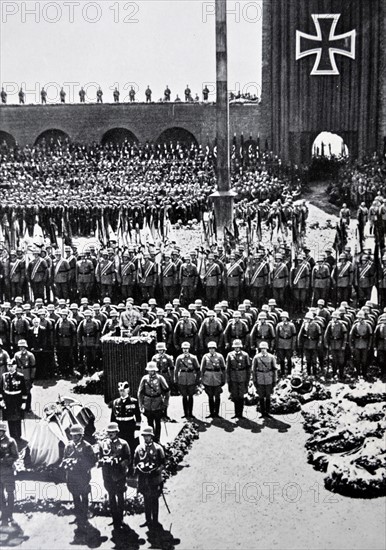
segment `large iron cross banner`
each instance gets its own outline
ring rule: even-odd
[[[354,30],[339,35],[335,35],[336,27],[341,14],[312,14],[312,18],[314,22],[317,33],[316,35],[310,35],[300,31],[296,30],[296,60],[312,55],[316,55],[315,63],[310,75],[340,75],[339,71],[337,67],[335,56],[340,55],[355,59],[355,49],[356,31]]]

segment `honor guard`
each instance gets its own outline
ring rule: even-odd
[[[339,261],[333,271],[331,276],[334,287],[337,287],[337,302],[345,301],[350,302],[352,290],[353,280],[353,268],[351,262],[347,260],[346,253],[341,253],[339,257]]]
[[[246,271],[246,283],[249,290],[249,294],[252,301],[255,304],[259,307],[263,304],[265,297],[266,289],[268,288],[269,280],[269,267],[268,263],[264,258],[264,253],[260,250],[252,259]]]
[[[61,253],[60,250],[55,250],[55,258],[52,263],[51,268],[51,277],[50,275],[51,286],[53,290],[54,297],[57,299],[61,299],[61,298],[66,300],[70,298],[70,282],[71,270],[69,262],[65,259],[61,257]]]
[[[86,297],[89,301],[93,294],[95,283],[95,269],[93,261],[89,258],[86,258],[86,254],[80,251],[79,258],[76,263],[76,267],[75,274],[77,290],[80,297]]]
[[[142,379],[139,385],[138,394],[138,401],[141,412],[146,416],[148,423],[154,430],[156,440],[159,441],[161,429],[161,420],[164,416],[169,403],[170,389],[164,377],[158,373],[158,366],[152,361],[147,364],[146,370],[147,374]]]
[[[209,341],[213,341],[216,342],[218,349],[222,349],[223,345],[223,326],[221,321],[216,316],[215,311],[209,310],[206,315],[206,319],[202,323],[198,334],[200,346],[201,351],[202,350],[206,349]]]
[[[248,389],[248,385],[250,377],[251,362],[248,353],[242,350],[242,341],[237,339],[232,343],[233,351],[229,352],[226,358],[226,368],[229,391],[234,404],[235,412],[234,418],[243,418],[244,396]]]
[[[11,295],[11,300],[14,300],[16,296],[20,296],[23,294],[26,277],[26,265],[24,257],[17,257],[16,251],[12,250],[10,252],[9,271],[9,275]]]
[[[159,511],[159,498],[162,493],[163,485],[162,473],[165,463],[165,456],[163,448],[154,441],[155,437],[153,429],[149,427],[144,429],[140,432],[144,442],[137,447],[134,457],[134,464],[138,479],[138,491],[143,495],[146,521],[141,527],[148,526],[151,530],[160,526],[158,521]]]
[[[359,263],[356,267],[354,274],[354,286],[356,287],[358,296],[358,306],[360,307],[364,305],[366,301],[370,300],[372,290],[374,283],[375,285],[376,273],[375,266],[371,259],[370,255],[364,254],[361,259]]]
[[[236,259],[236,255],[233,251],[230,255],[230,261],[227,265],[225,271],[225,284],[227,291],[227,296],[231,306],[234,310],[236,308],[240,300],[240,296],[241,288],[243,284],[244,280],[244,271],[240,261]]]
[[[28,351],[28,346],[27,341],[23,339],[24,340],[19,340],[18,345],[19,351],[15,353],[14,358],[16,365],[19,370],[24,376],[25,380],[25,384],[27,392],[26,412],[30,412],[31,408],[31,392],[33,384],[35,379],[36,373],[36,362],[34,354]]]
[[[138,280],[141,291],[143,301],[148,301],[149,299],[154,297],[155,288],[157,280],[157,267],[155,262],[151,259],[151,255],[145,252],[143,263],[141,267],[141,271],[138,275]]]
[[[262,341],[259,345],[259,351],[252,360],[252,378],[259,397],[260,410],[262,417],[267,417],[270,415],[271,395],[276,382],[277,372],[276,360],[273,354],[268,353],[268,344]]]
[[[281,320],[276,327],[276,336],[275,347],[281,371],[283,377],[285,374],[285,363],[287,363],[288,374],[290,374],[292,369],[292,358],[296,345],[296,329],[294,324],[290,321],[288,312],[284,311],[280,315]]]
[[[322,330],[320,324],[314,320],[313,313],[309,312],[306,314],[298,335],[298,347],[301,351],[301,358],[304,355],[306,363],[308,375],[317,375],[317,363],[318,353],[322,340]],[[324,365],[320,365],[321,369]]]
[[[75,365],[74,362],[74,347],[76,346],[77,330],[76,324],[69,318],[69,309],[63,309],[60,313],[60,317],[57,321],[54,329],[57,355],[58,366],[60,374],[73,374]]]
[[[354,365],[356,368],[358,376],[367,377],[368,357],[372,341],[372,329],[370,323],[366,322],[364,312],[360,310],[357,315],[357,322],[355,322],[350,332],[349,339],[350,347],[352,351]]]
[[[96,364],[97,352],[100,346],[100,328],[99,323],[92,318],[92,311],[86,310],[84,314],[85,318],[80,323],[77,329],[78,342],[83,358],[85,369],[88,374],[94,372]]]
[[[295,267],[292,268],[290,274],[290,285],[294,302],[294,311],[304,312],[306,305],[307,296],[310,286],[310,272],[311,274],[310,265],[303,254],[299,254],[298,258],[295,262]]]
[[[126,489],[126,477],[130,471],[131,461],[131,453],[127,441],[118,437],[120,430],[116,422],[112,422],[106,427],[107,437],[99,443],[99,450],[98,455],[99,459],[98,464],[102,469],[103,480],[105,488],[108,494],[114,529],[120,529],[123,527],[124,507],[124,496]]]
[[[226,369],[224,359],[222,355],[216,351],[218,345],[214,342],[208,342],[208,352],[203,357],[201,363],[201,379],[209,400],[209,415],[206,417],[218,418],[220,409],[222,388],[226,382]]]
[[[101,258],[98,263],[96,269],[95,273],[96,281],[99,286],[99,293],[101,298],[111,297],[113,293],[113,288],[115,284],[116,280],[116,271],[114,261],[108,258],[108,250],[101,251]]]
[[[44,301],[44,290],[45,286],[49,279],[49,268],[47,263],[40,255],[39,249],[33,252],[34,259],[28,264],[27,273],[27,278],[29,282],[33,296],[33,299],[42,298]]]
[[[181,292],[180,299],[184,306],[187,306],[190,302],[194,301],[195,296],[197,288],[199,277],[197,267],[191,262],[191,258],[188,256],[183,264],[181,265],[179,273],[179,280],[181,288]]]
[[[272,352],[274,346],[275,338],[275,329],[274,325],[272,321],[268,321],[266,312],[260,312],[257,321],[253,327],[250,336],[250,347],[252,352],[255,353],[259,348],[260,343],[263,341],[268,343],[268,349]]]
[[[111,402],[110,406],[112,410],[111,415],[111,422],[116,422],[119,429],[120,436],[128,443],[133,456],[137,442],[135,435],[135,431],[140,429],[141,418],[138,401],[130,395],[130,391],[128,382],[121,382],[117,384],[120,397]]]
[[[331,284],[331,277],[330,266],[326,260],[326,256],[322,254],[318,259],[317,263],[312,270],[311,277],[311,284],[313,295],[312,305],[317,302],[321,299],[327,302],[329,296]]]
[[[205,267],[205,272],[202,278],[202,282],[205,290],[206,301],[209,307],[213,307],[218,300],[219,292],[222,282],[221,267],[214,261],[214,257],[213,253],[208,255],[208,260]]]
[[[237,339],[242,341],[243,346],[249,345],[249,330],[248,325],[245,321],[241,319],[241,311],[234,311],[232,319],[230,319],[224,331],[224,337],[225,349],[227,350],[231,348],[233,344],[233,341]]]
[[[343,379],[344,375],[345,357],[345,352],[348,339],[348,332],[345,323],[341,320],[338,312],[334,311],[332,314],[331,319],[326,328],[324,336],[324,344],[327,349],[328,354],[331,354],[333,377],[339,372],[340,379]]]
[[[192,351],[196,351],[197,343],[198,331],[195,322],[191,319],[188,311],[184,310],[181,315],[181,319],[178,321],[174,330],[173,340],[175,349],[178,351],[181,349],[182,342],[187,341],[190,343]]]
[[[0,406],[3,410],[3,418],[7,421],[10,435],[14,439],[21,440],[21,422],[24,416],[28,394],[24,375],[20,372],[16,372],[16,362],[14,359],[7,362],[7,371],[2,376],[0,380]]]
[[[273,268],[272,277],[272,282],[273,296],[276,301],[280,306],[284,306],[284,298],[285,290],[288,286],[289,280],[289,273],[288,268],[286,264],[283,260],[283,256],[280,254],[276,254],[275,261]]]
[[[130,253],[126,250],[122,255],[122,261],[118,269],[117,274],[117,280],[120,286],[122,299],[125,300],[130,297],[133,297],[134,293],[134,287],[136,283],[137,273],[137,267],[134,259],[130,257]]]
[[[182,354],[177,357],[175,367],[174,380],[178,387],[182,398],[184,414],[184,418],[189,419],[193,418],[193,413],[194,395],[200,380],[200,368],[197,357],[190,353],[190,342],[183,342],[181,345]]]

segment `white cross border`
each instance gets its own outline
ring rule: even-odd
[[[356,29],[343,34],[335,35],[335,30],[341,14],[311,14],[317,32],[316,36],[308,34],[298,30],[296,32],[296,60],[298,60],[308,56],[316,54],[316,59],[310,75],[338,75],[340,74],[336,63],[335,54],[338,54],[346,56],[355,60]],[[322,48],[316,48],[302,52],[300,49],[300,42],[302,37],[308,39],[322,41],[322,34],[319,22],[320,19],[331,19],[333,20],[330,31],[329,38],[330,42],[341,39],[351,38],[351,49],[347,52],[338,48],[329,47],[329,54],[332,70],[318,70],[318,68],[322,54]]]

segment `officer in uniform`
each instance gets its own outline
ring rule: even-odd
[[[266,290],[269,284],[269,276],[270,274],[268,262],[264,258],[264,254],[262,251],[258,251],[251,261],[246,272],[246,282],[249,289],[250,297],[253,303],[260,307],[264,302]]]
[[[83,428],[79,425],[73,425],[70,429],[70,433],[72,440],[66,445],[62,462],[62,467],[65,471],[66,475],[66,480],[68,488],[73,497],[74,505],[75,521],[80,531],[87,529],[88,525],[88,498],[91,491],[90,480],[91,482],[91,470],[96,462],[96,457],[90,444],[83,440],[84,432]]]
[[[288,268],[286,264],[283,260],[282,254],[276,254],[275,261],[272,274],[272,283],[273,297],[280,307],[284,305],[284,299],[285,291],[288,286],[289,280],[289,273]]]
[[[227,354],[226,361],[226,370],[229,390],[231,398],[234,404],[235,414],[233,418],[243,418],[244,396],[248,389],[248,385],[250,377],[251,362],[248,353],[242,350],[242,344],[241,340],[235,339],[232,344],[233,350]]]
[[[348,335],[347,327],[341,319],[338,311],[334,311],[332,314],[331,319],[326,328],[324,336],[324,345],[329,355],[331,352],[332,366],[333,377],[339,372],[340,379],[343,379],[345,362],[345,352],[347,343]]]
[[[165,303],[171,301],[177,296],[178,292],[178,269],[175,263],[171,259],[170,253],[164,253],[163,260],[161,263],[160,272],[160,284],[163,291],[164,299]]]
[[[89,309],[84,312],[85,319],[81,321],[77,329],[78,343],[83,357],[84,365],[87,373],[91,373],[95,370],[97,356],[97,352],[100,346],[100,324],[92,318],[92,313]]]
[[[293,306],[293,311],[303,312],[306,306],[307,295],[310,287],[310,265],[303,254],[299,254],[298,258],[295,265],[291,270],[290,275],[290,286],[292,290],[292,296],[294,301]]]
[[[354,285],[357,289],[358,297],[358,306],[360,307],[364,305],[366,301],[370,300],[372,288],[375,282],[376,275],[375,266],[371,260],[370,255],[364,254],[361,259],[359,263],[356,267],[354,275]]]
[[[8,526],[8,522],[13,522],[13,517],[15,494],[15,472],[14,465],[19,457],[16,441],[12,437],[8,437],[6,433],[7,427],[5,422],[0,421],[0,494],[2,515],[1,520],[2,527]]]
[[[126,477],[130,471],[131,461],[131,453],[127,441],[118,437],[119,429],[117,422],[112,422],[106,427],[107,437],[99,442],[98,465],[102,467],[102,473],[105,488],[108,494],[114,529],[119,529],[123,527],[124,507],[124,496],[126,489]]]
[[[205,350],[209,341],[215,341],[217,345],[218,349],[222,349],[223,345],[223,327],[222,323],[213,310],[208,310],[206,315],[206,319],[202,323],[198,334],[200,345],[200,349]]]
[[[26,409],[26,404],[28,396],[24,374],[16,371],[16,362],[14,359],[7,362],[7,371],[2,376],[0,380],[0,406],[3,410],[4,419],[7,420],[10,436],[17,440],[21,440],[21,421],[23,418],[23,414]]]
[[[26,268],[25,259],[17,257],[16,251],[12,250],[10,252],[9,271],[9,275],[11,296],[11,300],[14,300],[16,296],[20,296],[23,294],[26,277]]]
[[[197,345],[197,338],[198,332],[196,323],[190,318],[189,312],[184,310],[182,313],[181,318],[177,323],[174,332],[173,337],[174,347],[178,353],[181,348],[182,342],[187,341],[191,344],[192,351],[196,351]]]
[[[190,342],[183,342],[181,345],[182,354],[177,357],[175,367],[174,380],[178,387],[182,398],[184,414],[184,418],[188,419],[193,418],[193,413],[194,395],[200,380],[200,368],[197,357],[190,353]]]
[[[52,262],[51,269],[51,284],[53,291],[54,297],[57,299],[64,299],[66,300],[70,298],[70,278],[71,270],[69,262],[65,259],[61,257],[61,253],[60,250],[55,250],[55,258]]]
[[[155,287],[157,280],[157,267],[155,262],[151,259],[151,255],[145,252],[144,257],[144,261],[142,265],[141,273],[138,277],[141,291],[142,299],[147,302],[150,298],[154,298]]]
[[[236,259],[236,255],[233,251],[230,255],[230,261],[227,265],[225,269],[225,284],[227,291],[227,296],[231,306],[235,310],[240,300],[240,293],[244,280],[244,271],[240,261]]]
[[[353,268],[351,262],[348,261],[345,253],[341,253],[339,257],[339,262],[335,267],[332,273],[332,282],[334,287],[337,287],[337,291],[338,303],[342,301],[350,302],[352,290],[353,280]]]
[[[252,379],[259,396],[260,410],[262,417],[267,417],[270,415],[271,395],[276,382],[277,372],[276,360],[274,356],[268,352],[268,343],[262,341],[259,345],[259,353],[256,354],[252,362]]]
[[[162,493],[163,484],[162,473],[165,463],[165,456],[163,448],[154,441],[155,437],[152,427],[146,427],[141,432],[144,442],[137,447],[134,457],[134,464],[136,472],[138,476],[138,491],[143,495],[144,501],[146,522],[140,527],[148,526],[150,529],[159,527],[158,517],[159,511],[159,497]]]
[[[224,331],[224,337],[225,349],[228,350],[232,347],[234,340],[241,340],[244,347],[245,346],[249,345],[249,330],[247,322],[241,318],[241,311],[234,311],[232,320],[230,319]]]
[[[80,251],[79,258],[76,263],[75,276],[77,288],[78,293],[81,298],[86,297],[89,301],[93,294],[95,283],[95,267],[93,262],[90,258],[86,258],[86,254]]]
[[[125,300],[130,297],[133,297],[134,293],[134,287],[136,282],[137,272],[137,268],[133,258],[130,257],[130,253],[128,251],[124,251],[122,255],[122,260],[117,271],[117,280],[119,284],[121,291],[121,296],[123,300]]]
[[[226,368],[223,356],[215,350],[218,348],[216,342],[208,342],[208,352],[203,357],[201,363],[201,379],[209,400],[209,415],[206,417],[218,418],[220,409],[222,388],[226,382]]]
[[[173,356],[166,354],[166,344],[163,342],[158,342],[156,345],[156,349],[157,353],[152,357],[151,361],[156,363],[158,369],[158,373],[161,374],[170,388],[174,380],[174,365]],[[167,407],[165,410],[165,419],[170,420],[167,413]]]
[[[222,282],[221,268],[214,260],[214,255],[209,253],[207,263],[205,267],[205,272],[203,276],[202,281],[205,291],[206,301],[209,307],[213,307],[218,300],[219,292]]]
[[[35,379],[36,371],[36,362],[34,354],[28,351],[28,345],[26,340],[19,340],[18,345],[19,351],[15,353],[14,358],[16,365],[20,372],[22,372],[25,378],[26,389],[28,396],[26,404],[26,412],[30,412],[31,408],[31,392],[33,384]]]
[[[298,347],[301,351],[301,356],[303,360],[303,353],[306,361],[308,375],[317,375],[317,365],[318,351],[322,341],[322,330],[320,324],[315,320],[312,312],[305,313],[306,314],[298,335]],[[319,366],[323,369],[323,364]]]
[[[353,356],[353,361],[357,371],[358,376],[367,377],[368,357],[372,341],[372,334],[373,332],[370,323],[366,321],[364,312],[360,310],[357,315],[357,322],[355,322],[350,332],[349,341]]]
[[[285,362],[287,362],[288,373],[290,374],[292,369],[292,359],[293,353],[296,347],[296,329],[294,324],[290,321],[288,312],[282,311],[280,315],[281,320],[276,327],[276,348],[277,356],[280,366],[282,376],[285,376]]]
[[[129,445],[132,457],[137,443],[135,436],[135,431],[140,428],[141,418],[138,401],[130,395],[128,381],[118,383],[118,389],[120,397],[112,401],[109,406],[111,407],[111,422],[116,422],[118,426],[120,435]]]
[[[149,426],[154,428],[156,441],[160,440],[161,422],[169,403],[170,389],[164,377],[158,373],[158,368],[155,362],[150,361],[147,365],[146,370],[147,374],[141,379],[138,390],[138,401],[141,412],[146,416]]]
[[[191,261],[191,258],[188,256],[183,264],[181,265],[179,273],[179,282],[181,286],[181,290],[180,299],[184,306],[188,306],[190,302],[194,301],[198,283],[199,279],[199,276],[197,268]]]
[[[60,374],[74,374],[74,348],[76,344],[77,329],[76,325],[69,317],[69,309],[62,309],[60,313],[60,317],[56,323],[54,331],[55,333],[55,338],[57,354],[58,366]]]
[[[320,299],[327,302],[329,295],[331,284],[331,276],[330,267],[327,261],[325,255],[321,255],[318,259],[317,263],[312,270],[311,279],[311,285],[313,293],[313,299],[311,305],[318,302]]]
[[[39,249],[33,252],[34,259],[28,264],[27,273],[27,278],[30,284],[34,300],[41,297],[44,301],[44,290],[47,283],[49,279],[49,268],[47,263],[40,255]]]
[[[267,342],[269,347],[268,349],[272,352],[273,350],[275,339],[275,329],[273,321],[268,321],[266,312],[261,311],[258,315],[258,319],[252,329],[250,336],[250,347],[252,352],[255,353],[259,348],[260,343],[263,341]]]
[[[95,275],[96,281],[99,286],[99,295],[102,299],[106,297],[111,297],[113,293],[113,288],[115,284],[116,278],[116,271],[115,266],[113,260],[109,259],[108,250],[103,250],[101,253],[101,258],[98,262],[95,271]]]

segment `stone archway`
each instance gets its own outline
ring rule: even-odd
[[[197,147],[198,142],[195,136],[189,131],[181,127],[174,127],[164,130],[157,139],[157,143],[175,143],[179,142],[181,144],[190,147],[192,144]]]
[[[3,131],[0,131],[0,147],[6,146],[4,147],[11,149],[15,147],[16,145],[16,140],[12,135],[7,132]]]
[[[47,129],[38,136],[35,141],[35,145],[40,145],[43,141],[47,144],[54,143],[54,144],[63,143],[66,141],[70,141],[69,135],[65,132],[59,129]]]
[[[119,145],[123,145],[125,142],[130,143],[138,143],[138,139],[134,133],[129,130],[125,128],[117,127],[118,128],[113,128],[104,133],[101,140],[102,145],[110,144]]]

